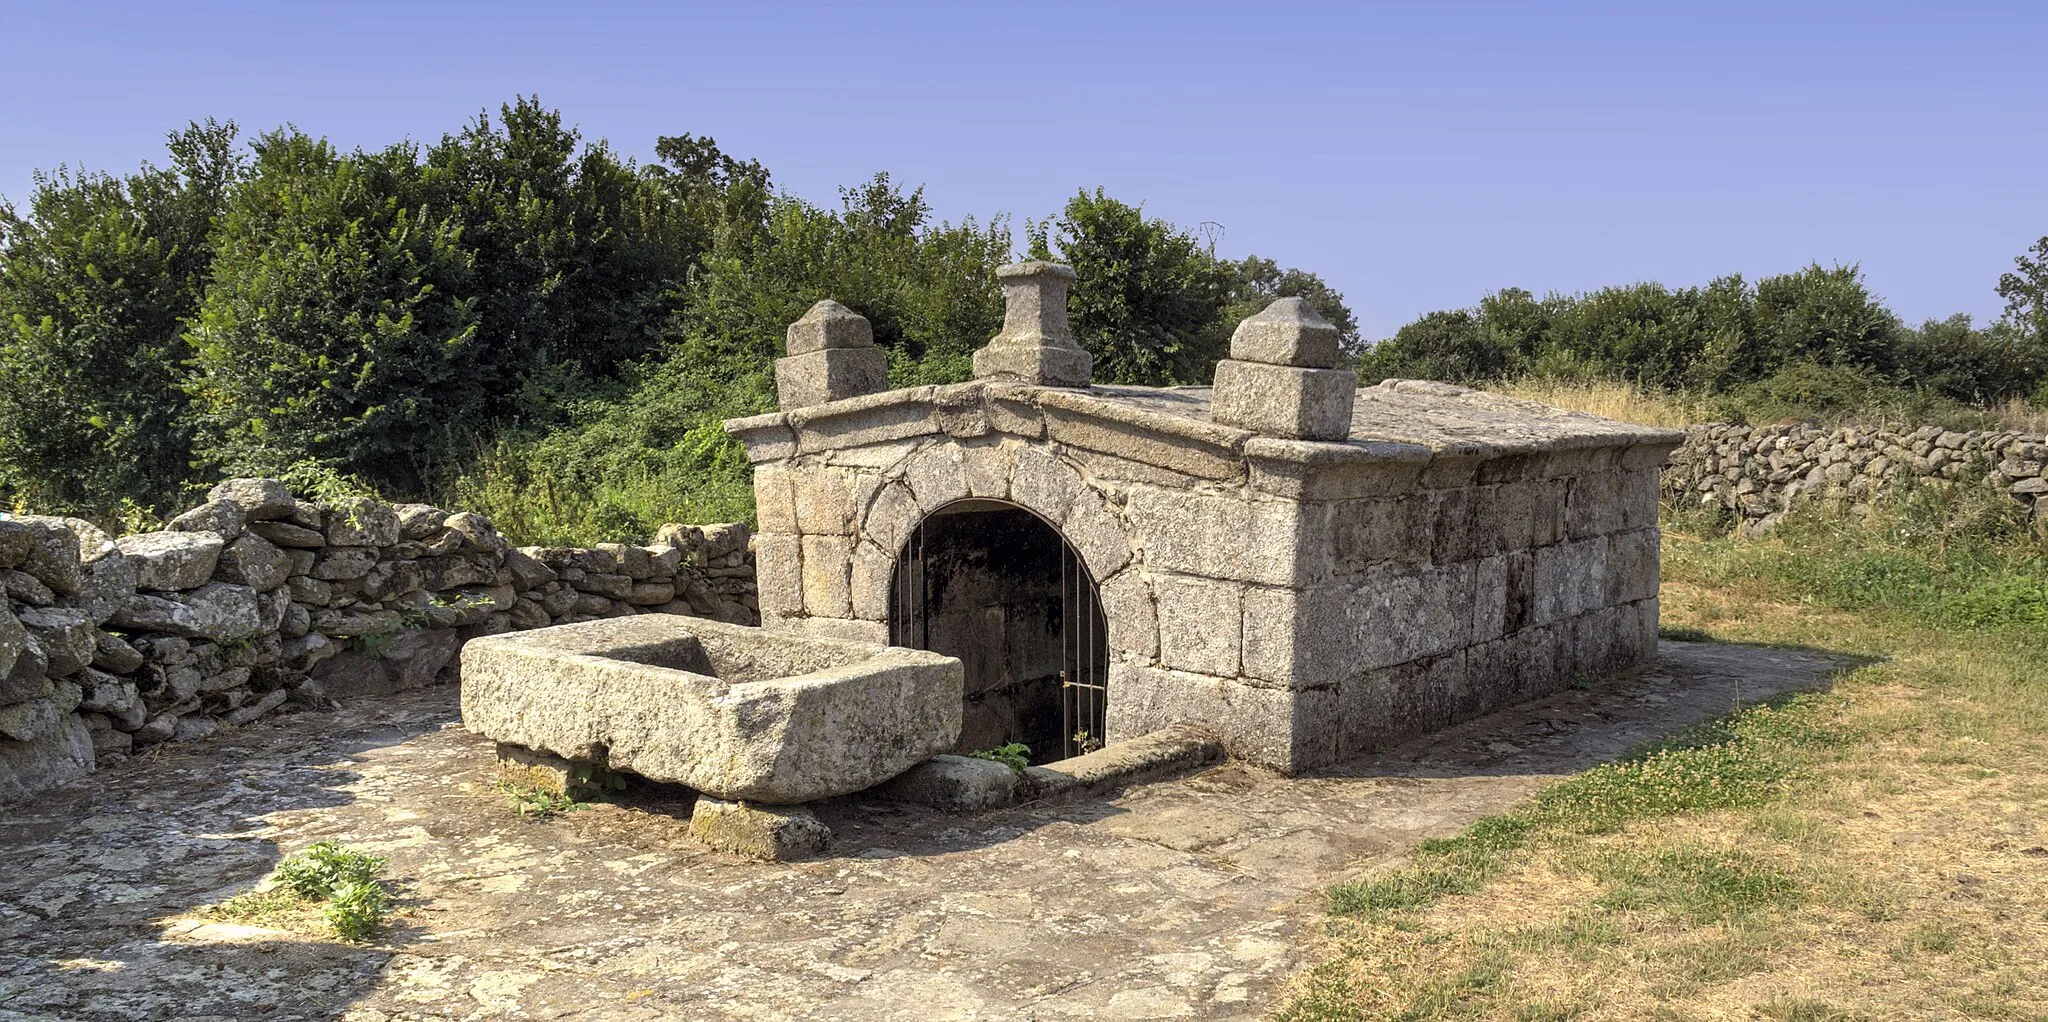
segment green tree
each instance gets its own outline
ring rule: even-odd
[[[468,413],[491,381],[472,372],[479,316],[467,294],[475,257],[464,247],[454,210],[423,208],[416,146],[401,143],[376,153],[339,154],[327,142],[285,129],[256,139],[251,174],[234,193],[217,235],[211,285],[187,336],[195,354],[191,383],[204,462],[228,473],[276,473],[307,460],[409,492],[419,492],[430,473],[431,458],[486,425]]]
[[[1481,383],[1506,377],[1513,362],[1511,350],[1470,310],[1433,311],[1400,328],[1392,338],[1378,342],[1366,351],[1360,363],[1360,383],[1370,385],[1389,378],[1424,379],[1463,383]]]
[[[527,97],[502,107],[498,125],[486,114],[426,151],[414,204],[417,216],[449,210],[472,262],[464,297],[473,302],[478,339],[467,365],[481,420],[499,423],[554,421],[563,392],[585,381],[611,376],[621,364],[658,348],[678,289],[709,239],[710,228],[662,180],[620,160],[602,143],[585,146],[559,115]]]
[[[147,166],[125,178],[93,173],[38,175],[26,214],[0,204],[0,491],[39,510],[95,513],[118,507],[125,499],[160,510],[175,502],[190,459],[185,397],[178,385],[184,353],[179,333],[199,302],[212,255],[209,234],[241,167],[234,153],[235,125],[207,121],[169,136],[170,167]]]
[[[1768,371],[1784,363],[1800,361],[1857,368],[1884,375],[1894,370],[1894,354],[1901,326],[1897,318],[1868,292],[1857,265],[1823,268],[1816,263],[1796,273],[1763,278],[1756,285],[1756,342],[1760,355],[1756,369]]]
[[[1216,363],[1226,352],[1230,326],[1222,319],[1233,285],[1234,272],[1190,234],[1159,218],[1147,219],[1139,209],[1109,197],[1099,188],[1092,194],[1080,191],[1056,217],[1027,225],[1030,258],[1055,259],[1072,267],[1079,274],[1068,301],[1076,339],[1093,354],[1093,379],[1100,383],[1147,384],[1209,383]]]
[[[1996,288],[2000,297],[2006,301],[2006,321],[2024,340],[2048,350],[2048,236],[2044,236],[2026,252],[2015,258],[2015,271],[2002,274]]]
[[[2008,398],[2029,395],[2048,375],[2048,344],[2032,339],[2008,322],[1981,329],[1975,327],[1969,315],[1959,314],[1943,320],[1928,320],[1917,330],[1904,331],[1896,357],[1899,381],[1958,401],[1982,405]]]
[[[1223,325],[1233,332],[1237,323],[1282,298],[1297,297],[1306,299],[1321,316],[1339,329],[1344,350],[1354,356],[1364,349],[1355,315],[1345,302],[1343,295],[1330,287],[1316,274],[1293,267],[1282,269],[1276,261],[1252,255],[1224,266],[1232,273],[1228,301],[1222,315]]]
[[[663,351],[631,367],[615,396],[574,405],[574,420],[556,428],[509,433],[449,490],[448,503],[484,511],[515,537],[548,542],[644,536],[663,521],[745,517],[751,513],[751,490],[745,453],[721,429],[722,419],[773,410],[772,360],[781,354],[786,327],[818,299],[834,298],[868,318],[899,385],[966,379],[969,352],[1000,329],[1002,306],[994,271],[1013,249],[1005,223],[933,223],[921,190],[904,191],[883,175],[843,191],[838,211],[786,196],[774,196],[758,207],[760,219],[746,219],[753,183],[743,174],[729,178],[724,187],[749,193],[730,196],[710,247],[693,273]]]

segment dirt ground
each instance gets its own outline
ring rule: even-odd
[[[796,864],[751,863],[706,850],[685,836],[689,799],[654,790],[545,820],[520,819],[494,784],[491,745],[461,730],[453,689],[427,690],[341,711],[299,713],[129,762],[0,814],[0,1020],[706,1019],[1238,1019],[1258,1017],[1287,984],[1321,919],[1326,886],[1516,802],[1541,784],[1743,702],[1819,682],[1836,664],[1819,654],[1728,645],[1666,643],[1654,671],[1525,705],[1318,776],[1283,780],[1232,763],[1107,797],[1028,805],[968,818],[853,796],[824,805],[819,814],[837,833],[829,857]],[[285,853],[323,839],[389,857],[402,911],[371,945],[357,945],[194,917],[194,910],[251,889]]]

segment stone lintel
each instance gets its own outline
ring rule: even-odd
[[[1672,454],[1682,442],[1683,433],[1667,432],[1675,435],[1644,440],[1630,447],[1623,453],[1622,466],[1627,469],[1650,468],[1661,468],[1669,461]]]
[[[1109,455],[1196,478],[1226,480],[1242,478],[1245,470],[1239,452],[1190,438],[1184,432],[1141,426],[1084,411],[1045,407],[1045,418],[1049,439],[1071,447]]]
[[[742,443],[746,450],[750,462],[755,464],[786,459],[796,454],[796,433],[789,423],[785,413],[775,412],[761,415],[725,420],[722,425],[726,432]]]
[[[932,387],[919,387],[862,396],[798,411],[790,416],[790,424],[795,431],[798,449],[804,452],[827,451],[938,433],[941,427],[932,412]]]
[[[1214,423],[1198,418],[1148,411],[1081,391],[1036,390],[1032,396],[1041,408],[1062,410],[1083,414],[1104,421],[1119,423],[1158,434],[1225,449],[1234,454],[1242,450],[1244,443],[1256,434],[1252,431]]]

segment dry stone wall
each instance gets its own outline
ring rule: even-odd
[[[650,612],[677,613],[751,625],[758,620],[750,533],[744,525],[665,525],[652,544],[514,548],[483,516],[417,504],[388,505],[362,498],[328,505],[298,499],[276,479],[236,479],[214,488],[207,502],[174,519],[166,530],[116,538],[76,517],[0,516],[0,803],[10,802],[156,744],[204,738],[219,729],[248,723],[291,702],[311,704],[418,687],[453,674],[461,642],[475,636]]]
[[[1866,503],[1908,481],[1979,483],[1999,487],[2030,508],[2037,527],[2048,531],[2048,444],[2041,435],[2007,431],[1955,431],[1929,426],[1909,431],[1786,425],[1759,427],[1719,424],[1690,427],[1664,474],[1664,493],[1675,502],[1715,505],[1737,516],[1746,529],[1768,529],[1789,508],[1802,499],[1818,499],[1852,506]]]

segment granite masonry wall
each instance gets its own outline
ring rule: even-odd
[[[1098,586],[1109,635],[1108,740],[1122,741],[1184,721],[1214,728],[1234,755],[1287,773],[1312,769],[1451,722],[1563,687],[1574,677],[1630,669],[1650,656],[1656,637],[1658,467],[1679,437],[1439,384],[1397,383],[1359,391],[1360,416],[1388,422],[1479,421],[1460,441],[1327,444],[1269,438],[1209,421],[1206,389],[1095,388],[1087,391],[982,381],[870,395],[727,424],[754,457],[764,627],[881,643],[890,635],[892,574],[912,530],[963,500],[1023,507],[1061,532]]]
[[[1818,499],[1851,506],[1863,504],[1908,482],[1975,483],[2001,488],[2030,509],[2037,528],[2048,536],[2048,442],[2041,435],[2004,431],[1953,431],[1931,426],[1914,429],[1821,428],[1809,425],[1745,426],[1720,424],[1689,427],[1664,476],[1664,493],[1676,503],[1715,505],[1736,516],[1746,529],[1768,529],[1789,508],[1802,499]]]
[[[388,693],[453,677],[461,643],[469,637],[637,613],[667,612],[753,625],[758,619],[750,532],[744,525],[665,526],[651,545],[603,544],[593,548],[512,547],[484,517],[422,505],[353,500],[329,506],[297,499],[278,480],[238,479],[216,486],[206,503],[174,519],[167,530],[115,538],[75,517],[0,516],[0,803],[13,801],[159,743],[204,738],[224,726],[243,725],[285,706]]]
[[[777,371],[779,412],[726,422],[753,462],[764,628],[884,643],[904,608],[893,589],[900,564],[918,568],[924,547],[908,543],[928,519],[991,507],[1020,508],[1058,531],[1099,596],[1106,635],[1106,739],[1113,744],[1181,723],[1213,729],[1233,755],[1287,773],[1308,770],[1565,685],[1574,677],[1630,670],[1654,654],[1657,629],[1659,467],[1683,436],[1442,383],[1392,380],[1361,390],[1343,355],[1340,333],[1301,298],[1283,298],[1239,323],[1210,388],[1090,386],[1090,357],[1074,338],[1066,304],[1073,269],[1036,260],[998,268],[1005,299],[1004,328],[975,353],[973,382],[887,391],[867,320],[828,299],[791,325]],[[967,657],[969,692],[983,680]]]

